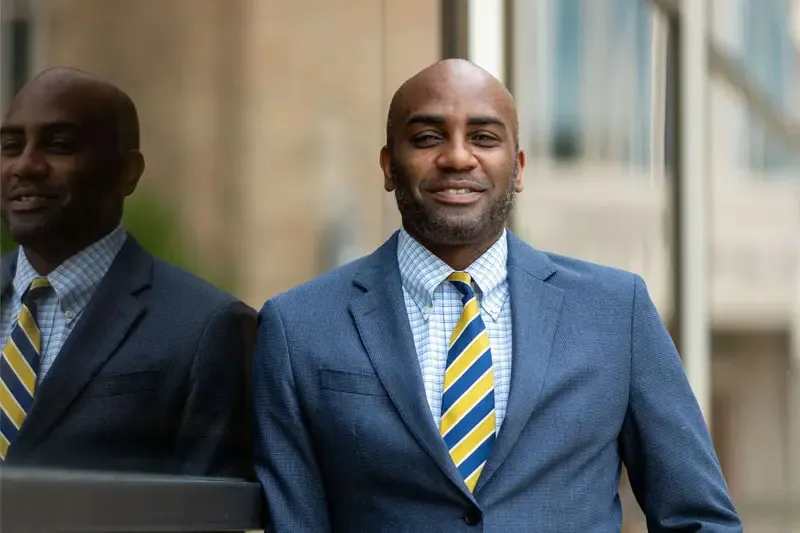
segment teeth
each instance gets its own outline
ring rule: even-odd
[[[37,200],[41,198],[44,198],[44,196],[26,195],[24,196],[20,196],[14,201],[19,202],[28,202]]]
[[[469,189],[454,189],[450,188],[452,189],[445,189],[445,193],[453,195],[459,195],[468,194],[473,191]]]

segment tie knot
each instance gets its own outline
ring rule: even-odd
[[[465,283],[469,286],[472,282],[472,278],[467,272],[461,271],[457,271],[450,274],[447,279],[453,282],[458,282]]]
[[[449,275],[447,279],[465,296],[471,297],[473,293],[472,286],[472,277],[467,273],[460,270]]]
[[[51,287],[49,280],[45,277],[40,277],[34,279],[31,283],[22,299],[27,302],[28,301],[34,300],[42,295],[47,289]]]

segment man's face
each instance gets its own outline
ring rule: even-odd
[[[423,90],[414,90],[404,98],[405,108],[397,117],[398,122],[391,125],[392,142],[382,155],[387,191],[394,191],[404,226],[410,233],[432,244],[453,246],[477,243],[499,236],[509,217],[516,193],[522,190],[521,172],[525,155],[519,152],[514,131],[515,117],[504,96],[492,85],[444,82],[430,85]]]
[[[90,95],[81,93],[80,87],[34,82],[15,99],[0,132],[0,206],[2,218],[14,240],[24,246],[51,243],[60,239],[69,240],[94,230],[93,225],[105,223],[107,217],[115,216],[123,198],[119,185],[119,159],[115,144],[116,135],[92,105]]]

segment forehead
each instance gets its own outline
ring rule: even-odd
[[[402,110],[400,119],[404,121],[414,115],[440,115],[448,121],[456,122],[465,121],[474,116],[491,116],[499,118],[508,125],[512,123],[514,111],[507,94],[502,87],[479,79],[438,77],[430,79],[423,79],[409,87],[404,93]]]
[[[75,84],[39,83],[34,82],[22,90],[13,101],[4,120],[4,127],[32,128],[54,123],[71,123],[87,129],[100,126],[101,124],[98,101],[92,102],[91,93]]]

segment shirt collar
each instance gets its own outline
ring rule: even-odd
[[[421,310],[432,302],[434,292],[454,270],[412,237],[402,228],[398,236],[398,262],[403,286]],[[508,293],[507,282],[507,258],[508,254],[507,233],[505,228],[500,238],[483,254],[465,270],[473,279],[477,287],[476,294],[483,310],[489,314],[494,320],[498,319]]]
[[[69,258],[50,273],[47,277],[56,294],[62,312],[72,312],[75,316],[87,305],[94,291],[108,270],[127,237],[127,231],[120,225],[107,235]],[[40,276],[30,263],[23,249],[19,249],[15,275],[13,283],[15,298],[21,299],[31,282]]]

